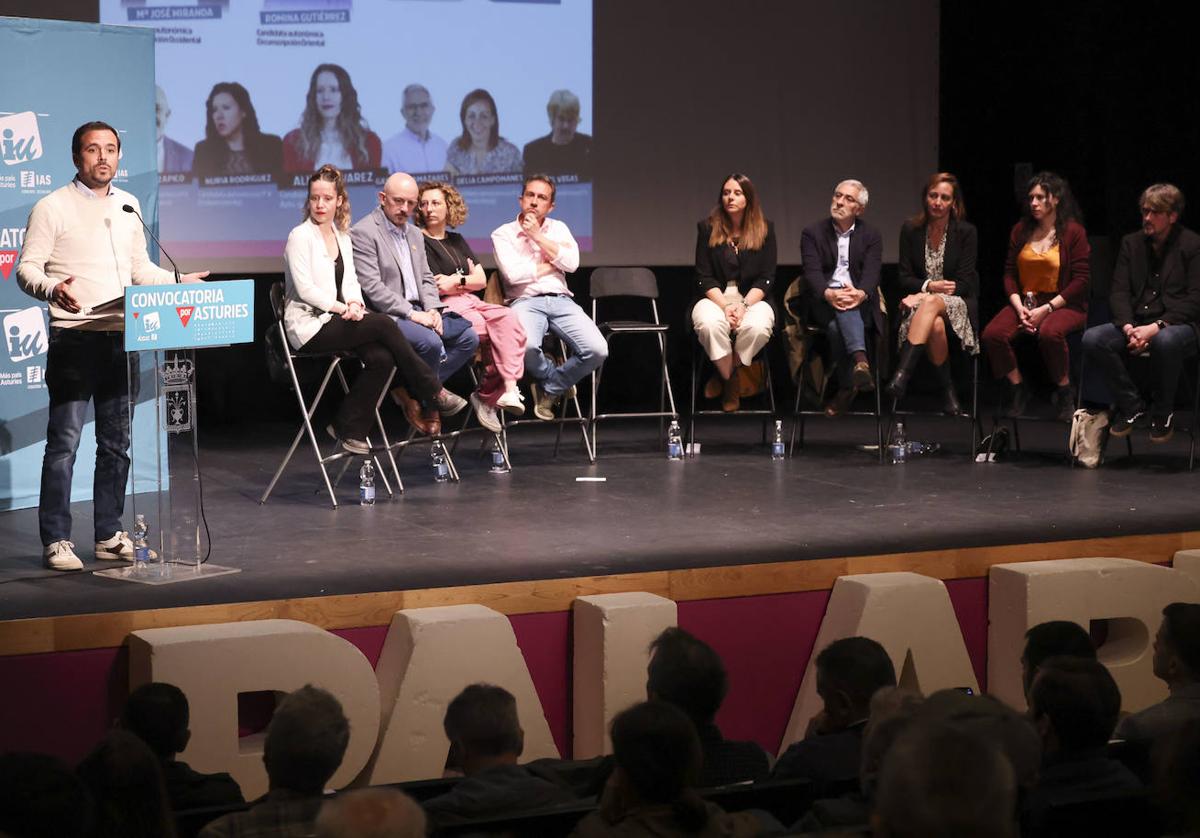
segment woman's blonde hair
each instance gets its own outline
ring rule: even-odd
[[[468,207],[460,192],[453,185],[440,181],[422,181],[418,187],[418,207],[415,214],[417,225],[423,228],[427,225],[425,217],[419,205],[420,197],[427,191],[437,190],[443,193],[447,209],[446,226],[452,228],[460,226],[466,221],[468,214]]]

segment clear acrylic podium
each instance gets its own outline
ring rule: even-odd
[[[96,576],[151,585],[162,585],[236,573],[241,569],[209,563],[210,541],[204,514],[197,421],[195,348],[245,342],[253,336],[253,282],[248,280],[163,286],[139,286],[125,290],[125,312],[129,386],[131,500],[124,521],[131,534],[138,515],[143,515],[148,525],[149,561],[95,572]],[[152,387],[153,398],[139,402],[144,386]]]

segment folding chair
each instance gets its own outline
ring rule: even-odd
[[[601,420],[625,418],[660,418],[660,438],[663,433],[661,425],[664,417],[678,418],[669,375],[665,336],[669,326],[660,320],[657,308],[658,288],[655,276],[649,269],[642,267],[596,268],[590,276],[590,295],[592,299],[592,318],[609,343],[618,335],[650,334],[656,337],[660,354],[661,372],[659,411],[623,412],[598,413],[598,397],[604,366],[591,374],[591,409],[590,418],[593,448],[598,455],[598,436],[597,423]],[[611,300],[621,298],[635,298],[649,303],[650,320],[621,320],[599,321],[598,301],[602,299]],[[669,402],[669,411],[665,409]]]
[[[768,341],[751,362],[764,367],[764,393],[767,403],[766,407],[750,408],[740,408],[735,411],[725,411],[721,409],[697,409],[697,394],[704,385],[700,380],[700,370],[708,360],[698,340],[692,337],[691,380],[691,393],[690,410],[687,440],[687,451],[694,453],[696,417],[701,416],[714,416],[735,417],[762,416],[762,444],[767,444],[768,423],[777,417],[777,409],[774,391],[771,358],[771,346],[777,339],[777,328],[772,334]]]
[[[259,504],[265,504],[300,443],[301,439],[307,436],[320,470],[333,507],[338,508],[337,497],[326,466],[332,462],[345,461],[338,477],[345,473],[349,458],[362,456],[341,450],[328,455],[323,455],[311,421],[331,379],[336,373],[344,394],[350,390],[341,366],[342,362],[355,356],[348,352],[322,353],[307,353],[290,349],[284,326],[284,282],[275,281],[270,290],[270,301],[277,322],[267,335],[267,341],[275,340],[288,372],[302,420],[301,424],[288,450],[260,499]],[[379,411],[379,405],[389,388],[394,374],[394,369],[375,403],[375,418],[382,446],[373,446],[369,436],[366,441],[371,447],[371,458],[389,496],[394,496],[393,490],[379,461],[377,451],[384,451],[389,459],[399,492],[403,493],[403,486],[395,459]],[[304,359],[329,360],[312,401],[306,404],[296,369],[296,361]]]

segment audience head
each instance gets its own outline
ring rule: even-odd
[[[879,643],[867,637],[850,637],[835,641],[820,652],[816,660],[817,691],[823,702],[826,730],[838,730],[863,721],[868,717],[871,698],[880,688],[896,686],[897,682],[893,664],[887,653]]]
[[[1096,659],[1096,650],[1090,635],[1083,627],[1072,621],[1056,620],[1041,623],[1029,629],[1025,635],[1025,646],[1021,657],[1023,686],[1027,702],[1031,684],[1042,662],[1052,657],[1063,656],[1079,657]]]
[[[471,91],[464,97],[460,109],[460,121],[462,128],[462,133],[456,141],[458,148],[462,151],[469,151],[474,145],[490,151],[498,145],[500,134],[498,113],[495,101],[487,90],[480,88]]]
[[[1177,729],[1171,736],[1160,743],[1155,762],[1154,795],[1165,817],[1167,829],[1166,834],[1200,836],[1200,795],[1196,794],[1200,786],[1200,719],[1192,719]]]
[[[684,829],[697,830],[707,819],[704,802],[690,789],[698,779],[702,758],[701,747],[694,726],[683,711],[671,704],[661,701],[647,701],[628,708],[614,718],[610,731],[616,768],[610,782],[620,785],[629,799],[646,804],[672,806],[675,815]]]
[[[468,216],[468,207],[460,192],[451,184],[439,181],[422,181],[418,187],[418,208],[415,216],[418,226],[424,228],[434,221],[440,221],[441,226],[452,228],[460,226],[465,222]]]
[[[1075,753],[1104,747],[1109,740],[1117,722],[1121,704],[1120,691],[1106,667],[1095,659],[1060,656],[1044,661],[1033,681],[1030,691],[1030,716],[1042,737],[1045,756]]]
[[[96,804],[96,822],[91,834],[95,838],[171,838],[175,835],[174,824],[160,762],[147,744],[128,730],[114,729],[109,732],[78,766],[77,773],[91,792]]]
[[[903,688],[886,687],[877,691],[870,701],[869,719],[864,730],[860,763],[860,782],[864,796],[870,798],[873,794],[876,781],[884,757],[897,737],[911,725],[924,700],[920,694]]]
[[[121,716],[121,726],[144,741],[160,760],[167,761],[186,748],[190,737],[189,724],[189,705],[186,697],[180,689],[172,684],[152,682],[140,686],[129,695]]]
[[[921,192],[921,210],[912,220],[913,226],[924,226],[932,222],[938,222],[946,219],[965,220],[966,216],[965,204],[960,183],[955,175],[948,172],[939,172],[930,176]]]
[[[338,700],[329,692],[307,684],[285,697],[277,707],[267,729],[263,758],[271,789],[285,789],[308,795],[320,794],[341,763],[350,738],[349,723]]]
[[[663,631],[650,645],[651,656],[648,667],[647,695],[649,699],[665,701],[683,710],[697,728],[711,724],[728,691],[728,682],[725,668],[720,658],[712,648],[683,629],[672,627]]]
[[[0,755],[0,833],[9,838],[84,838],[91,829],[92,802],[84,784],[62,760],[44,754],[9,752]]]
[[[1012,768],[1001,751],[973,735],[950,724],[926,720],[914,724],[900,735],[884,758],[874,802],[873,835],[892,838],[956,838],[969,835],[981,838],[1015,838],[1016,787]]]
[[[970,694],[958,689],[943,689],[931,694],[917,711],[919,719],[948,724],[973,735],[1004,753],[1013,770],[1018,787],[1031,787],[1036,781],[1042,758],[1042,744],[1037,731],[1029,719],[991,696]]]
[[[349,198],[343,175],[338,168],[330,164],[324,164],[308,178],[308,198],[303,209],[303,218],[318,224],[332,223],[335,228],[343,232],[348,230],[351,210]]]
[[[445,734],[451,745],[451,764],[456,764],[468,775],[495,763],[515,763],[523,750],[524,734],[520,726],[515,697],[502,687],[481,683],[468,686],[453,699],[447,707],[443,722]]]
[[[212,141],[219,139],[225,143],[240,132],[243,137],[249,137],[261,134],[256,112],[246,88],[237,82],[219,82],[213,86],[206,101],[206,120],[205,135],[207,140]]]
[[[1200,682],[1200,604],[1184,603],[1180,602],[1165,606],[1162,620],[1154,642],[1153,670],[1155,675],[1171,686],[1182,686]]]
[[[580,121],[581,106],[578,97],[570,91],[565,89],[552,91],[547,104],[547,112],[552,132],[552,141],[558,144],[567,144],[574,138],[577,127]]]
[[[393,788],[373,787],[341,793],[323,804],[315,824],[315,838],[423,838],[426,833],[426,817],[420,806],[409,796]]]
[[[1035,228],[1044,218],[1052,218],[1057,237],[1061,240],[1067,222],[1080,219],[1080,213],[1068,183],[1065,179],[1055,173],[1043,171],[1035,175],[1028,181],[1023,209],[1023,219],[1027,229]]]

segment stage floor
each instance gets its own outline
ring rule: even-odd
[[[1186,472],[1187,436],[1162,447],[1137,439],[1138,458],[1127,460],[1123,444],[1110,446],[1111,461],[1098,471],[1066,466],[1066,426],[1023,423],[1024,456],[987,465],[968,463],[965,423],[936,417],[909,418],[910,437],[949,440],[948,450],[898,466],[879,466],[873,454],[855,446],[875,437],[870,419],[851,417],[834,421],[817,417],[809,421],[807,448],[783,462],[772,462],[753,419],[700,419],[701,456],[681,463],[667,461],[655,438],[658,425],[643,421],[602,425],[600,460],[589,466],[573,429],[566,428],[560,457],[552,457],[554,433],[550,427],[522,426],[511,431],[512,474],[490,475],[486,457],[476,455],[479,436],[464,437],[457,454],[461,484],[434,483],[426,446],[413,447],[399,460],[406,493],[368,509],[357,506],[354,476],[348,474],[340,493],[343,507],[332,510],[310,455],[302,447],[265,507],[257,502],[295,429],[287,424],[205,430],[201,455],[213,563],[242,568],[239,574],[159,588],[116,582],[86,573],[64,574],[42,571],[35,509],[0,514],[0,620],[539,580],[883,554],[1200,530],[1200,476]],[[89,570],[101,567],[90,560],[90,504],[76,505],[75,540]],[[604,477],[605,482],[577,482],[577,477]]]

